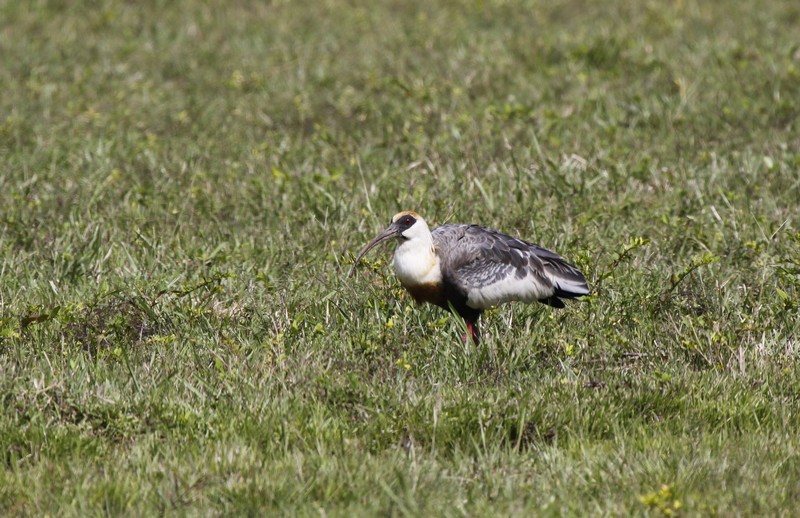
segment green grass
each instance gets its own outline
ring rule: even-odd
[[[513,2],[331,2],[0,2],[0,447],[0,513],[19,515],[512,515],[794,515],[800,496],[800,380],[798,369],[800,314],[800,8],[796,1]],[[388,250],[371,253],[354,278],[345,278],[355,252],[401,209],[416,209],[430,222],[480,222],[556,250],[584,269],[594,294],[560,312],[544,306],[508,305],[487,313],[480,347],[462,345],[458,320],[433,307],[414,307],[390,272]]]

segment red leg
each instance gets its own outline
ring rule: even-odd
[[[479,335],[478,326],[477,322],[465,321],[469,335],[470,335],[475,345],[478,345],[480,340]],[[464,341],[467,342],[467,337],[464,335]]]

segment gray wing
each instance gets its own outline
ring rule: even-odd
[[[468,306],[478,309],[483,309],[510,301],[532,302],[536,300],[558,307],[564,306],[560,298],[573,298],[590,293],[583,274],[557,254],[533,244],[484,227],[473,225],[444,225],[433,230],[432,235],[441,260],[444,280],[453,285],[466,296]]]

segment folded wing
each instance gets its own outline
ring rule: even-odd
[[[459,290],[466,298],[466,305],[476,309],[485,309],[508,301],[541,302],[556,307],[565,307],[561,298],[573,298],[588,294],[589,290],[583,274],[557,254],[533,244],[478,225],[443,225],[432,232],[434,243],[439,252],[444,280]]]

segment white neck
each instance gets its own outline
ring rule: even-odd
[[[425,284],[438,284],[442,281],[439,259],[435,252],[432,237],[426,226],[426,232],[417,232],[409,239],[401,239],[394,255],[393,266],[397,277],[404,286],[413,286]],[[420,225],[425,223],[419,220],[414,226]]]

